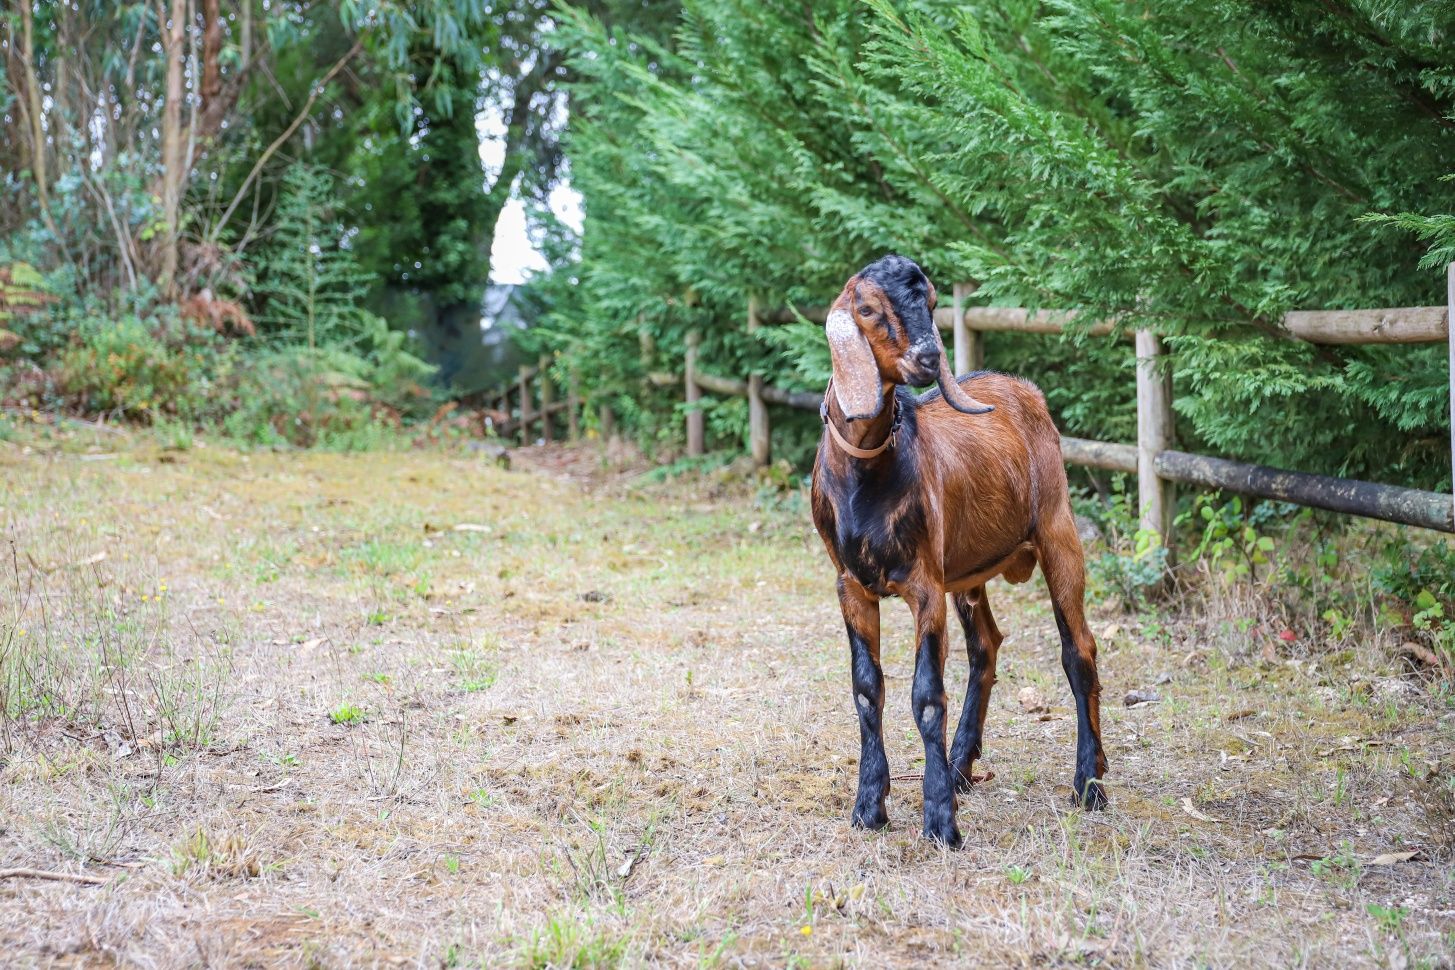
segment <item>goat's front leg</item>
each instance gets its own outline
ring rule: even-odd
[[[912,711],[924,744],[925,766],[923,786],[924,808],[923,836],[938,841],[951,848],[959,848],[962,840],[956,821],[957,803],[955,787],[946,752],[947,699],[943,679],[946,657],[945,638],[946,616],[945,595],[942,589],[936,586],[922,590],[909,600],[914,607],[917,645],[914,679],[912,689]]]
[[[890,787],[889,773],[882,732],[882,715],[884,703],[884,684],[880,661],[880,616],[878,599],[851,577],[842,575],[838,582],[838,594],[850,645],[852,682],[861,738],[858,792],[850,823],[856,828],[881,829],[889,824],[885,803]]]

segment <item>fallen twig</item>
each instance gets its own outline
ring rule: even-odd
[[[77,882],[94,885],[103,885],[109,881],[105,878],[86,874],[62,872],[25,868],[0,869],[0,880],[14,878]]]

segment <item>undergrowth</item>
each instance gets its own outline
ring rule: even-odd
[[[1455,548],[1446,538],[1388,525],[1352,520],[1285,503],[1250,500],[1218,492],[1184,495],[1175,524],[1173,549],[1163,548],[1157,534],[1137,528],[1135,485],[1116,475],[1102,493],[1082,492],[1073,499],[1078,513],[1094,523],[1103,540],[1088,545],[1088,578],[1093,598],[1113,601],[1130,612],[1192,619],[1221,630],[1236,652],[1299,650],[1318,643],[1340,645],[1357,638],[1377,642],[1421,672],[1447,680],[1455,675]]]

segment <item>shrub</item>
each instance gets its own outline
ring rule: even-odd
[[[129,418],[150,421],[160,414],[191,419],[204,410],[216,384],[230,369],[232,350],[215,334],[182,321],[124,315],[114,320],[88,315],[80,317],[70,344],[61,352],[54,370],[55,385],[63,403],[89,412],[105,412]]]

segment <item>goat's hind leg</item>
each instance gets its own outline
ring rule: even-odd
[[[1085,617],[1084,604],[1084,557],[1071,512],[1068,506],[1046,529],[1038,543],[1038,556],[1047,584],[1062,645],[1062,665],[1074,695],[1078,721],[1076,761],[1073,800],[1087,808],[1100,809],[1106,805],[1107,799],[1100,781],[1106,770],[1099,720],[1100,686],[1096,662],[1097,645]]]
[[[843,575],[838,582],[838,594],[850,645],[852,682],[861,738],[858,792],[850,823],[855,828],[880,829],[888,825],[886,798],[890,788],[889,772],[882,731],[882,717],[884,702],[884,684],[880,661],[880,613],[878,600],[853,579]]]
[[[984,725],[992,688],[996,680],[996,661],[1002,637],[990,609],[985,587],[981,586],[966,592],[953,594],[953,602],[964,631],[969,669],[964,705],[952,746],[950,764],[958,792],[968,792],[974,781],[972,770],[975,761],[981,756]]]

